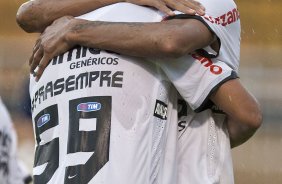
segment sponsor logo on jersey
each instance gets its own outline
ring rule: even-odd
[[[89,48],[80,46],[77,46],[75,47],[67,52],[67,53],[57,56],[52,59],[52,65],[62,64],[64,62],[71,62],[77,60],[86,58],[90,53],[90,55],[95,58],[89,58],[76,64],[72,64],[70,67],[71,69],[78,68],[83,67],[81,66],[97,65],[101,64],[116,65],[118,64],[118,57],[114,57],[114,55],[118,55],[120,54],[111,51],[105,50],[102,51],[111,55],[109,56],[111,57],[106,57],[100,58],[96,56],[99,56],[101,54],[102,50],[93,48]]]
[[[70,64],[70,69],[75,69],[89,66],[98,65],[118,65],[119,58],[117,57],[90,57],[84,60],[73,62]]]
[[[37,123],[37,127],[41,127],[50,121],[50,114],[46,114],[42,115],[38,120]]]
[[[167,118],[167,106],[164,102],[157,100],[156,99],[156,103],[154,111],[154,116],[159,118],[163,120],[166,120]]]
[[[214,64],[213,63],[211,59],[200,56],[193,54],[192,53],[192,57],[199,61],[203,66],[210,69],[210,72],[216,75],[217,75],[221,74],[223,70],[222,67]]]
[[[214,24],[225,26],[229,25],[237,21],[240,17],[238,9],[234,8],[235,9],[231,10],[224,14],[220,16],[215,18],[207,15],[204,16],[205,19]]]
[[[86,103],[80,103],[77,107],[77,111],[87,112],[98,111],[101,109],[101,104],[97,102],[88,102]]]

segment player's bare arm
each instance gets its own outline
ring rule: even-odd
[[[78,16],[88,12],[114,3],[123,2],[127,2],[139,5],[144,5],[154,7],[170,16],[174,14],[170,8],[178,10],[188,14],[194,14],[205,15],[205,8],[198,2],[194,0],[130,0],[105,0],[101,1],[97,0],[82,0],[78,1],[74,0],[59,0],[61,1],[53,0],[33,0],[25,3],[20,7],[17,13],[17,21],[20,26],[27,32],[43,32],[47,26],[48,26],[55,20],[61,17],[69,15],[70,16]]]
[[[182,56],[212,43],[215,39],[213,35],[204,24],[197,20],[191,19],[179,20],[175,19],[156,23],[114,23],[94,21],[90,21],[79,19],[75,19],[71,17],[64,17],[57,20],[42,33],[35,46],[30,62],[31,68],[31,74],[38,65],[39,67],[36,74],[38,79],[39,79],[50,60],[54,57],[67,51],[76,45],[81,45],[94,48],[110,50],[119,53],[132,56],[151,58],[174,58]]]
[[[231,146],[234,147],[238,146],[247,141],[256,131],[260,126],[262,122],[262,115],[259,104],[253,96],[244,88],[239,79],[233,79],[235,80],[230,80],[221,85],[217,91],[212,94],[211,99],[217,106],[224,110],[228,117],[228,131],[230,135]]]

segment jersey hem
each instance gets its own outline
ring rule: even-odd
[[[193,111],[197,113],[198,113],[212,107],[213,103],[209,98],[213,93],[215,91],[224,83],[230,80],[234,79],[239,78],[236,72],[234,71],[232,71],[230,75],[224,79],[212,88],[209,93],[203,101],[201,105]]]

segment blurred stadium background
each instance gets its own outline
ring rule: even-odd
[[[236,0],[241,14],[242,30],[241,62],[240,73],[240,77],[244,84],[258,99],[263,109],[264,117],[264,124],[254,137],[245,144],[233,150],[235,177],[236,184],[282,184],[282,74],[282,0]],[[26,110],[28,105],[26,100],[27,94],[28,60],[34,44],[37,34],[27,34],[20,30],[15,21],[16,9],[25,1],[21,0],[0,0],[0,6],[0,95],[10,111],[16,127],[18,135],[19,149],[19,156],[28,166],[30,170],[32,168],[34,144],[31,121]]]

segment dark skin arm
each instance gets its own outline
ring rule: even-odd
[[[195,14],[204,15],[205,9],[200,3],[194,0],[130,0],[72,0],[33,0],[25,3],[20,7],[17,13],[17,21],[20,26],[24,30],[29,33],[36,32],[43,32],[47,26],[51,25],[53,21],[61,17],[69,15],[70,16],[78,16],[83,14],[108,5],[120,2],[127,2],[139,5],[144,5],[154,7],[168,15],[174,15],[170,8],[172,8],[188,14]]]
[[[232,148],[240,145],[247,141],[256,131],[261,125],[262,121],[262,115],[259,104],[255,98],[244,88],[239,79],[235,79],[226,82],[220,86],[218,90],[214,92],[210,98],[219,108],[224,110],[227,115],[228,120],[227,125],[230,138],[231,146]]]
[[[64,17],[57,20],[43,32],[37,42],[32,56],[30,60],[31,68],[32,73],[38,65],[37,78],[39,79],[50,60],[54,57],[67,51],[77,44],[89,47],[110,50],[119,53],[132,56],[151,58],[176,58],[182,56],[195,50],[211,44],[215,39],[212,33],[200,21],[192,19],[182,20],[172,20],[156,23],[114,23],[94,21],[90,21],[79,19],[75,19],[71,17]]]

